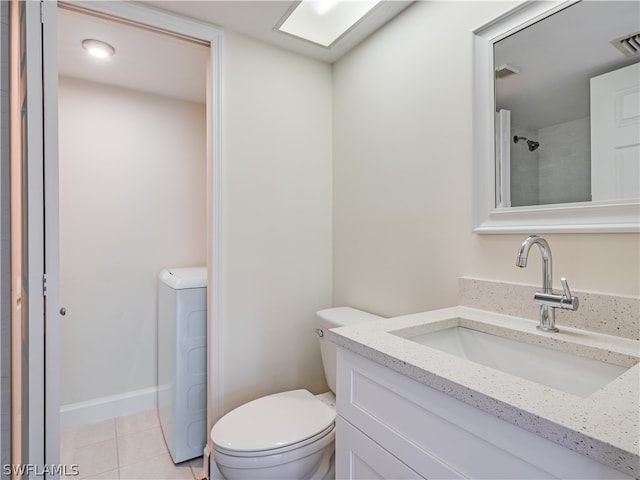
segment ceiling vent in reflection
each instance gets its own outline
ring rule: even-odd
[[[507,64],[504,64],[499,66],[495,68],[496,74],[496,78],[500,79],[504,78],[520,73],[519,69],[511,65]]]
[[[612,44],[621,51],[624,55],[629,57],[640,54],[640,32],[639,32],[611,41]]]

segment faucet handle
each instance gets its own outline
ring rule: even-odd
[[[578,310],[579,302],[578,298],[573,296],[570,291],[567,279],[563,277],[561,279],[561,283],[563,288],[564,294],[565,299],[563,299],[562,304],[562,308],[574,310]]]

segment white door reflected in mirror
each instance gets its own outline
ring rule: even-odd
[[[592,200],[629,199],[640,197],[640,64],[635,64],[591,78],[591,145],[592,155],[591,168]]]

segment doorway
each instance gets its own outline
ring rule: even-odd
[[[61,462],[66,465],[76,465],[81,475],[111,475],[134,479],[141,471],[172,468],[155,412],[157,388],[156,320],[157,316],[157,276],[162,268],[206,265],[208,236],[207,177],[208,169],[206,83],[209,46],[87,12],[59,8],[58,13],[58,55],[59,85],[58,106],[59,150],[60,302],[66,313],[60,320],[60,378]],[[102,60],[90,58],[81,46],[84,39],[98,39],[113,45],[115,56]],[[191,472],[191,465],[182,465],[180,475]]]

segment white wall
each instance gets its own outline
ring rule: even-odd
[[[206,205],[205,107],[201,105],[120,88],[61,77],[59,95],[61,281],[61,304],[68,312],[62,319],[61,404],[69,404],[156,386],[156,342],[157,276],[162,267],[205,265]]]
[[[540,283],[540,261],[534,256],[526,269],[515,268],[515,255],[524,235],[476,235],[472,233],[472,163],[471,30],[509,10],[514,2],[420,2],[413,5],[360,46],[334,65],[334,169],[333,296],[335,305],[348,304],[384,315],[396,315],[457,304],[457,278],[463,275],[534,284]],[[574,289],[635,296],[639,294],[640,237],[636,234],[547,234],[554,256],[554,284],[559,288],[559,276],[567,276]]]
[[[331,306],[331,80],[331,66],[269,46],[232,32],[226,32],[223,65],[223,140],[224,174],[223,185],[224,231],[223,256],[224,381],[226,397],[222,408],[227,410],[261,395],[294,388],[307,388],[315,393],[326,391],[317,338],[313,332],[315,311]]]
[[[315,311],[331,306],[331,141],[332,137],[331,66],[268,46],[232,32],[225,33],[223,93],[223,233],[223,347],[225,411],[261,395],[292,388],[307,388],[317,394],[327,390],[315,332]],[[158,201],[162,194],[173,203],[193,201],[177,184],[199,182],[204,189],[205,170],[185,170],[173,164],[160,171],[160,157],[165,151],[171,160],[177,148],[159,141],[171,137],[172,126],[192,124],[188,111],[179,112],[181,102],[163,102],[156,97],[63,78],[60,95],[61,181],[62,303],[69,313],[63,318],[62,403],[69,403],[155,385],[155,275],[164,266],[204,264],[204,210],[189,216],[184,202],[174,208]],[[100,131],[103,123],[115,123],[125,130],[100,143],[79,141]],[[152,121],[137,110],[138,104],[157,109],[150,117],[163,119],[175,107],[168,123],[161,119],[163,132],[139,129]],[[184,239],[170,235],[184,228],[192,234],[195,222],[201,229]],[[187,143],[195,146],[204,141],[198,126]],[[189,194],[203,197],[195,203],[204,208],[204,190],[197,189]],[[154,152],[147,153],[147,133],[155,142]],[[194,151],[180,157],[181,162],[192,159]],[[150,220],[152,225],[138,225],[140,218]],[[178,150],[184,153],[190,147],[186,143]],[[127,132],[133,133],[126,141],[120,140]],[[86,119],[98,117],[95,125]],[[132,283],[121,283],[130,275]],[[157,242],[164,236],[168,244]]]

